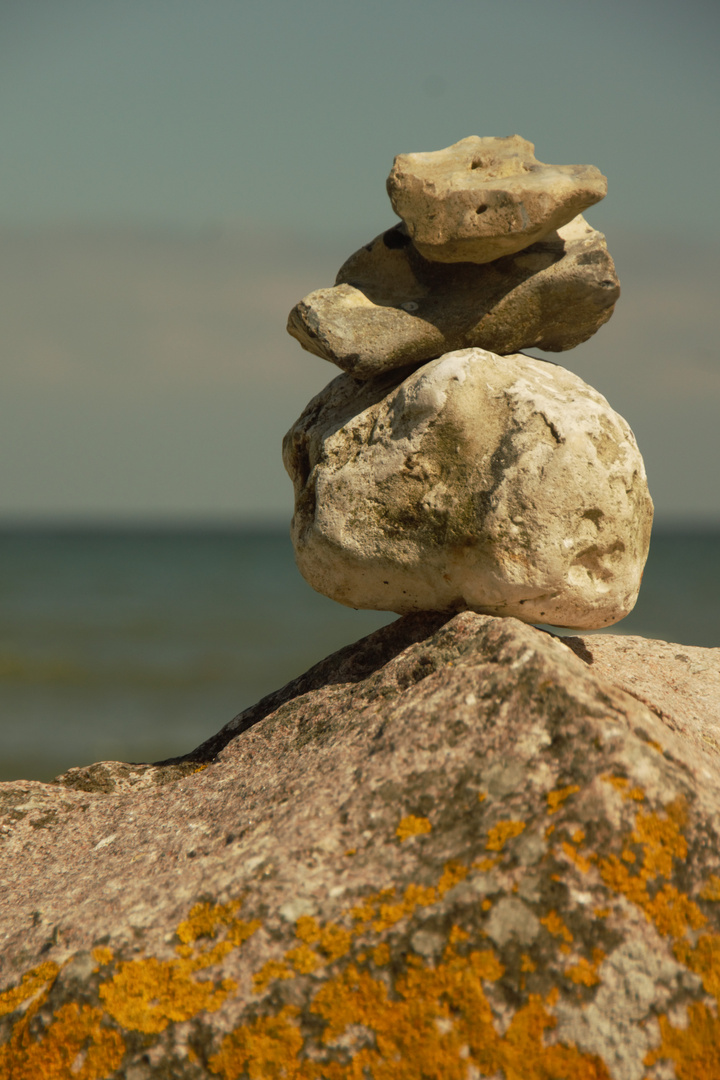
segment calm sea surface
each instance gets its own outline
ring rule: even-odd
[[[332,652],[395,618],[388,613],[350,611],[313,592],[297,572],[287,532],[214,530],[8,530],[0,531],[0,779],[48,779],[69,767],[105,759],[151,761],[189,751],[250,704]],[[635,611],[609,632],[638,634],[693,645],[720,646],[720,531],[658,531],[654,535],[640,598]]]

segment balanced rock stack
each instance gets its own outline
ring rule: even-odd
[[[603,235],[588,225],[581,212],[604,197],[607,179],[593,166],[551,166],[536,161],[533,144],[515,135],[507,138],[467,138],[442,151],[397,156],[387,187],[400,223],[377,237],[345,261],[333,286],[310,293],[291,312],[287,329],[307,350],[338,365],[344,372],[315,397],[283,440],[284,463],[296,489],[292,535],[299,570],[315,589],[346,605],[398,612],[468,610],[569,627],[600,628],[622,619],[635,604],[649,545],[652,511],[642,459],[630,428],[599,393],[563,367],[519,353],[524,347],[563,352],[588,339],[611,317],[620,288]]]

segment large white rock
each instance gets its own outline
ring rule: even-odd
[[[463,609],[582,629],[605,627],[624,617],[634,607],[649,546],[652,510],[643,462],[630,428],[598,392],[564,368],[520,354],[503,357],[475,348],[446,354],[406,376],[397,372],[364,382],[342,374],[316,396],[284,439],[284,462],[296,490],[292,534],[299,571],[315,589],[347,606],[395,611]]]

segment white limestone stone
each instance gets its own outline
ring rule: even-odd
[[[312,400],[284,440],[284,462],[296,490],[292,535],[300,572],[316,590],[348,606],[395,611],[466,609],[585,630],[612,625],[634,607],[649,546],[652,510],[642,459],[629,426],[596,390],[562,367],[520,354],[502,357],[474,347],[444,355],[403,377],[400,371],[363,382],[342,373]]]
[[[397,155],[386,185],[395,212],[402,218],[418,251],[429,261],[486,263],[529,246],[605,197],[608,180],[592,165],[548,165],[536,160],[533,144],[517,135],[502,138],[470,136],[440,151]]]

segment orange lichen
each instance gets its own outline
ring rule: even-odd
[[[47,990],[53,983],[60,969],[55,962],[44,962],[23,975],[20,985],[0,993],[0,1017],[14,1012],[21,1004],[31,999],[42,990]]]
[[[537,966],[530,956],[524,952],[521,956],[521,963],[520,970],[524,973],[531,973],[535,972]]]
[[[251,936],[260,926],[259,919],[248,922],[234,918],[241,901],[233,901],[228,904],[196,904],[175,932],[182,943],[176,947],[177,958],[163,961],[150,957],[120,963],[113,977],[99,986],[99,995],[108,1014],[124,1028],[154,1034],[162,1032],[170,1023],[189,1019],[201,1011],[217,1011],[237,986],[232,979],[223,979],[217,987],[213,981],[194,979],[195,974],[216,964]],[[197,943],[202,939],[214,939],[220,928],[225,928],[225,938],[202,948]]]
[[[570,944],[573,940],[573,936],[561,917],[555,910],[551,910],[548,914],[539,920],[553,936],[562,937],[566,943]]]
[[[105,966],[111,963],[114,958],[114,954],[112,950],[106,947],[100,946],[93,948],[92,953],[93,958],[99,966]]]
[[[501,862],[501,858],[493,858],[488,857],[476,860],[473,864],[473,868],[483,872],[487,872],[493,869]]]
[[[478,792],[478,801],[481,802],[485,801],[488,797],[487,792]]]
[[[26,1022],[17,1023],[9,1042],[0,1047],[0,1076],[15,1080],[103,1080],[118,1068],[125,1054],[125,1043],[119,1033],[103,1025],[103,1013],[101,1009],[72,1002],[62,1005],[57,1011],[52,1023],[37,1041],[30,1041]]]
[[[688,1007],[688,1023],[686,1028],[674,1028],[665,1016],[659,1016],[661,1045],[646,1055],[644,1064],[651,1066],[661,1059],[669,1059],[674,1062],[676,1080],[716,1080],[720,1075],[720,1019],[703,1003],[691,1003]]]
[[[353,847],[346,850],[344,853],[345,856],[348,857],[354,856],[357,852],[357,848]]]
[[[590,859],[578,852],[569,842],[562,841],[562,849],[568,857],[581,872],[588,873],[592,867],[592,863]]]
[[[575,784],[549,792],[547,795],[548,814],[554,814],[560,809],[565,801],[572,795],[578,792],[580,789],[579,785]]]
[[[372,951],[372,957],[373,963],[377,966],[384,966],[388,964],[390,960],[390,950],[387,943],[381,943]]]
[[[396,835],[401,842],[411,837],[429,833],[433,827],[427,817],[420,817],[413,815],[409,815],[401,819],[396,829]]]
[[[486,912],[490,910],[492,906],[492,901],[486,897],[481,904],[481,909]]]
[[[182,944],[191,944],[201,937],[214,937],[221,926],[230,924],[235,913],[241,905],[239,899],[225,905],[205,903],[200,903],[193,906],[186,920],[182,921],[177,928],[176,933]]]
[[[507,841],[521,834],[526,827],[526,823],[518,820],[507,820],[501,822],[489,829],[486,850],[493,851],[502,851]]]
[[[220,1051],[208,1060],[210,1069],[225,1080],[235,1080],[245,1072],[251,1080],[295,1080],[309,1075],[298,1061],[298,1054],[303,1044],[303,1038],[299,1030],[291,1021],[297,1014],[297,1009],[287,1005],[275,1016],[261,1017],[229,1034],[223,1039]]]
[[[660,877],[671,877],[674,859],[684,859],[687,853],[687,843],[680,830],[686,819],[686,810],[682,800],[675,800],[666,807],[666,816],[638,811],[635,826],[628,839],[643,848],[642,865],[638,873],[632,874],[616,855],[611,855],[600,860],[599,866],[602,879],[607,887],[622,895],[644,911],[647,919],[653,923],[661,934],[679,939],[690,929],[699,929],[706,924],[706,919],[695,903],[667,882],[651,896],[647,885]],[[624,849],[624,857],[630,849]]]
[[[202,1010],[217,1011],[236,987],[236,983],[229,979],[223,980],[217,989],[212,981],[198,981],[191,977],[192,968],[186,960],[161,961],[153,957],[121,963],[112,980],[100,986],[99,993],[107,1012],[121,1027],[150,1034],[162,1032],[170,1022],[188,1020]]]
[[[592,961],[584,957],[580,958],[577,963],[571,966],[565,970],[565,974],[573,983],[590,987],[599,983],[600,979],[598,972],[598,968],[605,955],[603,951],[596,948],[593,952],[593,957]]]
[[[262,992],[267,988],[271,981],[289,979],[293,977],[293,973],[285,962],[271,959],[265,962],[261,969],[253,975],[253,992],[257,994]]]
[[[574,844],[579,845],[583,843],[586,837],[585,831],[581,827],[573,832],[571,839]]]
[[[291,964],[295,971],[301,974],[308,974],[316,970],[322,963],[316,952],[304,943],[297,947],[289,950],[285,954],[285,960]]]
[[[611,913],[611,909],[608,907],[604,907],[602,908],[598,907],[593,909],[593,913],[594,917],[600,919],[604,919],[608,917]]]
[[[720,934],[708,934],[700,936],[694,949],[685,940],[677,942],[674,949],[677,959],[700,977],[706,992],[720,998]]]
[[[352,932],[336,924],[331,923],[322,929],[318,943],[320,949],[331,962],[340,958],[349,952],[352,942]]]
[[[720,901],[720,878],[716,875],[712,874],[701,890],[699,895],[703,899],[709,901]]]

